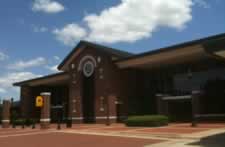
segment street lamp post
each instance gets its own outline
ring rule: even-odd
[[[15,115],[13,111],[14,105],[13,106],[14,102],[14,98],[11,98],[11,110],[10,108],[11,118],[12,128],[16,128],[15,121],[16,117],[15,119]]]

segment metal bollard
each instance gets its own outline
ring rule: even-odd
[[[36,128],[35,123],[34,121],[32,124],[32,129],[35,129]]]
[[[72,119],[67,119],[66,123],[66,127],[69,128],[73,127],[72,126]]]
[[[24,125],[25,122],[23,120],[22,125],[22,129],[26,128],[25,127],[25,123]]]

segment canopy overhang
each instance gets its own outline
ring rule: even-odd
[[[69,78],[70,78],[68,73],[62,72],[63,73],[59,73],[46,76],[33,79],[25,81],[19,82],[12,84],[15,86],[29,86],[33,87],[38,86],[55,86],[68,84]]]
[[[223,36],[222,38],[218,38],[210,40],[205,41],[196,41],[192,43],[178,45],[160,49],[145,53],[122,60],[117,61],[116,64],[120,69],[131,68],[152,68],[171,65],[182,64],[191,63],[204,60],[205,59],[214,59],[218,58],[225,59],[225,39]]]
[[[122,69],[125,68],[151,68],[167,65],[190,62],[203,59],[209,57],[209,55],[204,49],[202,46],[197,45],[195,46],[187,47],[180,49],[169,51],[162,52],[160,53],[147,55],[140,57],[128,60],[122,61],[116,63],[118,67]]]

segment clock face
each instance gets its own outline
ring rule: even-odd
[[[88,61],[84,63],[83,68],[83,72],[86,77],[90,77],[94,72],[94,64],[90,61]]]

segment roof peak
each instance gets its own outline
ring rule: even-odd
[[[64,59],[64,60],[59,64],[58,69],[62,69],[62,68],[66,63],[72,56],[76,51],[79,48],[84,45],[84,46],[88,46],[94,48],[99,49],[109,54],[111,54],[117,56],[121,58],[125,58],[133,55],[135,54],[131,53],[117,49],[109,47],[95,43],[90,42],[85,40],[81,40],[73,49]]]

